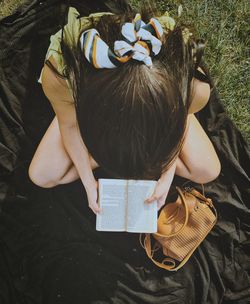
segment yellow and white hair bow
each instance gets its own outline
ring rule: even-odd
[[[95,29],[90,29],[83,32],[80,38],[81,47],[87,60],[96,68],[115,68],[131,59],[131,58],[143,62],[150,67],[152,66],[152,61],[151,56],[157,55],[160,51],[162,43],[160,40],[163,34],[163,30],[161,25],[157,19],[153,18],[150,19],[149,23],[145,24],[141,19],[141,15],[137,13],[132,23],[125,23],[122,27],[121,33],[124,39],[115,41],[114,46],[114,51],[112,51],[108,45],[100,38],[99,32]]]

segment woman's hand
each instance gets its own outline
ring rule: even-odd
[[[177,160],[175,160],[175,161],[171,167],[165,172],[163,173],[157,183],[153,193],[150,198],[146,199],[145,202],[146,203],[151,203],[156,200],[157,200],[157,204],[158,210],[165,204],[165,201],[169,191],[170,186],[172,182],[176,168]]]
[[[88,199],[88,204],[89,206],[95,214],[99,213],[101,210],[97,203],[98,199],[99,192],[98,191],[98,183],[95,179],[93,175],[92,174],[92,178],[88,177],[90,178],[87,179],[91,181],[85,185],[85,187]],[[89,158],[90,164],[92,171],[99,167],[99,165],[89,153]]]
[[[98,202],[98,183],[95,179],[90,183],[88,183],[88,186],[85,186],[86,191],[88,200],[88,204],[89,206],[95,214],[99,213],[101,210],[101,209],[98,205],[97,200]]]

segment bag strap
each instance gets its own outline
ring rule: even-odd
[[[143,234],[140,234],[140,240],[141,246],[145,249],[147,256],[151,259],[154,264],[161,268],[165,269],[169,271],[178,270],[174,268],[176,263],[175,263],[174,259],[170,258],[164,258],[161,263],[154,259],[153,257],[154,253],[157,250],[152,249],[151,242],[151,235],[150,233],[146,233],[145,236],[143,244],[142,245],[141,236]],[[168,265],[163,263],[166,262],[173,264],[172,265]]]
[[[157,232],[153,234],[156,235],[160,237],[170,237],[175,236],[181,232],[185,227],[187,224],[189,215],[187,202],[185,197],[182,191],[179,187],[176,187],[177,190],[179,194],[183,205],[185,210],[185,220],[183,224],[179,230],[173,233],[166,235],[167,234],[162,234],[159,233]]]

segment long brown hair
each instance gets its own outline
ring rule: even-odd
[[[178,154],[182,146],[191,92],[191,82],[197,63],[201,58],[202,47],[200,50],[198,41],[193,38],[185,42],[182,33],[184,27],[178,23],[173,30],[163,35],[161,52],[152,58],[154,66],[150,69],[144,64],[133,59],[115,69],[96,69],[88,62],[84,56],[79,43],[75,46],[68,46],[62,38],[62,52],[66,67],[65,75],[69,81],[73,92],[79,129],[84,142],[90,153],[100,166],[109,173],[118,178],[149,179],[157,179],[169,166]],[[92,24],[99,32],[101,37],[109,46],[113,45],[115,40],[121,39],[121,26],[126,22],[130,22],[138,11],[128,10],[120,15],[103,15],[97,24]],[[141,10],[142,18],[147,23],[152,16],[157,16],[155,9],[148,7]],[[197,57],[193,56],[195,49]]]

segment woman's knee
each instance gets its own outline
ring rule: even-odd
[[[221,165],[219,159],[213,161],[213,164],[204,164],[204,167],[198,169],[193,172],[191,180],[197,183],[207,183],[211,182],[216,179],[219,175],[221,171]]]
[[[38,186],[44,188],[51,188],[56,186],[57,184],[58,186],[58,181],[53,180],[44,175],[43,172],[40,171],[39,168],[36,168],[33,163],[31,163],[28,170],[28,175],[31,181]]]

